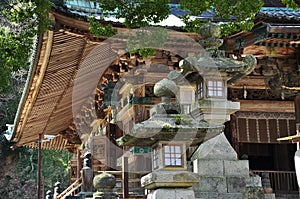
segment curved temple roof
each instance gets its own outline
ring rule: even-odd
[[[104,54],[99,54],[87,62],[84,59],[96,48],[100,46],[105,38],[96,38],[88,32],[89,23],[52,12],[57,23],[64,28],[53,30],[48,30],[40,39],[38,50],[36,57],[36,62],[32,68],[32,73],[29,78],[33,79],[27,87],[23,97],[24,100],[19,108],[18,114],[16,118],[13,136],[11,141],[15,142],[17,146],[26,146],[37,147],[38,134],[49,135],[56,136],[48,142],[43,142],[43,148],[48,148],[61,149],[66,148],[72,150],[80,145],[81,141],[75,129],[73,119],[79,114],[85,114],[79,112],[89,104],[86,100],[90,98],[94,91],[88,92],[82,92],[76,99],[72,99],[73,91],[77,73],[80,67],[81,72],[88,74],[100,63],[106,62],[105,65],[110,65],[114,60]],[[119,44],[122,48],[122,43],[113,43],[117,49]],[[192,37],[197,37],[197,35],[188,33]],[[104,47],[109,51],[111,46]],[[84,84],[89,82],[81,82],[84,89]],[[102,73],[108,68],[102,68]],[[88,79],[88,81],[95,81],[95,79]],[[102,77],[96,77],[97,81]],[[74,108],[74,104],[79,105]],[[118,31],[124,31],[122,28]]]
[[[89,33],[89,24],[83,21],[68,17],[57,12],[53,12],[54,18],[61,28],[53,30],[49,30],[41,36],[36,57],[36,61],[32,68],[31,81],[23,95],[24,100],[21,104],[16,118],[12,141],[18,146],[28,146],[37,147],[38,134],[49,135],[55,135],[54,139],[43,143],[43,148],[48,148],[61,149],[66,148],[71,150],[82,144],[74,127],[72,124],[74,115],[72,111],[72,94],[75,78],[80,65],[90,52],[100,44],[106,38],[96,38]],[[225,41],[229,47],[233,46],[231,40],[239,40],[243,37],[249,35],[249,33],[241,34],[241,33],[227,38]],[[173,9],[173,15],[177,17],[181,15],[181,10],[175,6]],[[74,103],[83,104],[82,99],[88,97],[88,93],[80,99]],[[89,63],[91,67],[100,60],[95,59]],[[262,10],[262,12],[272,13],[272,10]],[[195,34],[186,33],[191,37],[196,38]],[[119,32],[124,30],[118,28]],[[87,66],[86,71],[90,70]],[[79,105],[78,109],[83,108]]]

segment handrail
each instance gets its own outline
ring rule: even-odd
[[[82,183],[82,178],[79,178],[66,189],[61,193],[57,196],[56,197],[55,199],[64,199],[68,196],[73,196],[73,193],[81,187]],[[104,172],[109,173],[114,175],[118,175],[122,174],[122,171],[98,171],[98,173],[100,173]],[[135,171],[130,171],[127,173],[132,174],[140,175],[145,174],[149,172]],[[141,180],[138,178],[131,178],[127,181],[132,183],[136,182],[138,182]],[[145,198],[145,196],[134,195],[130,195],[129,198]],[[122,179],[116,178],[117,181],[122,181]]]
[[[81,183],[79,184],[75,187],[73,188],[62,197],[61,199],[64,199],[68,196],[74,196],[74,194],[73,193],[80,188],[82,184]]]
[[[96,171],[99,173],[103,173],[106,172],[104,173],[115,174],[122,174],[122,171]],[[146,174],[150,172],[147,171],[128,171],[129,174]]]
[[[298,191],[298,187],[296,173],[295,171],[288,171],[270,170],[252,170],[253,173],[261,176],[262,173],[268,173],[269,179],[270,179],[271,187],[274,191],[275,192],[294,192]]]
[[[70,195],[80,188],[82,183],[82,179],[80,178],[78,178],[75,182],[70,185],[70,186],[57,196],[56,197],[55,199],[65,199],[67,195],[68,196]]]

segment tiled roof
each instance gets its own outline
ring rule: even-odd
[[[263,7],[257,15],[257,18],[273,22],[289,23],[298,22],[300,21],[300,9],[294,10],[290,8],[270,7]]]
[[[263,20],[269,22],[287,23],[291,23],[300,21],[300,9],[294,10],[289,8],[279,7],[263,7],[257,14],[256,18],[259,20]],[[68,9],[68,11],[76,15],[88,17],[91,14],[97,18],[103,16],[99,3],[91,2],[88,0],[65,0],[65,4]],[[170,14],[175,16],[179,18],[189,13],[189,11],[181,9],[178,4],[169,4],[170,10]],[[194,17],[203,20],[220,21],[224,21],[225,20],[215,16],[215,11],[207,11],[198,16]],[[228,20],[233,20],[234,18],[233,16]],[[115,17],[114,16],[113,12],[111,17]],[[174,26],[171,23],[170,26]]]
[[[171,14],[176,15],[174,16],[180,17],[189,13],[189,11],[184,10],[180,8],[179,7],[178,5],[170,4],[170,6]]]

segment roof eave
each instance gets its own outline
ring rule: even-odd
[[[19,141],[15,139],[16,134],[16,130],[19,124],[22,113],[25,103],[28,97],[30,85],[31,85],[34,78],[34,74],[36,70],[37,66],[38,60],[40,53],[42,42],[42,37],[40,34],[36,39],[34,45],[34,47],[32,55],[33,62],[30,64],[27,76],[27,78],[23,91],[21,98],[19,102],[16,114],[14,119],[13,130],[11,138],[9,141],[15,142]]]
[[[27,118],[30,113],[31,109],[38,94],[41,83],[47,67],[52,45],[53,39],[53,31],[48,30],[45,34],[40,36],[37,44],[35,58],[30,67],[28,77],[24,89],[18,108],[14,123],[13,134],[10,141],[14,142],[18,142],[22,135],[23,124],[26,123]],[[45,53],[41,56],[42,45],[45,45]],[[41,65],[39,68],[38,66],[39,61],[41,61]],[[44,44],[43,39],[47,37],[46,41]],[[31,90],[33,90],[30,97],[29,95]],[[41,58],[42,56],[42,60],[40,60]],[[35,87],[34,89],[31,87]],[[42,133],[44,132],[39,132]]]

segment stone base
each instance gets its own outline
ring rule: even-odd
[[[248,160],[215,160],[211,159],[207,160],[203,159],[198,159],[194,161],[194,169],[199,175],[200,182],[194,186],[195,195],[197,198],[208,199],[215,198],[250,198],[263,199],[263,194],[261,180],[260,176],[250,176],[249,171]],[[256,197],[251,197],[254,195]],[[246,197],[245,194],[248,196]]]
[[[184,188],[168,189],[163,188],[159,189],[153,190],[147,195],[147,199],[195,199],[194,193],[192,189],[182,189]]]
[[[272,194],[264,194],[264,199],[275,199],[276,198],[274,193],[270,193]]]
[[[242,193],[221,193],[205,192],[200,192],[202,193],[198,193],[196,196],[197,199],[244,199]]]
[[[97,192],[93,194],[93,199],[119,199],[118,195],[116,193],[110,192]]]
[[[191,187],[196,184],[199,180],[199,175],[195,173],[187,171],[170,171],[160,170],[158,171],[154,171],[145,176],[144,175],[141,179],[141,183],[142,187],[143,187],[150,190],[160,188],[187,188]]]
[[[81,192],[74,197],[75,198],[76,196],[76,199],[87,199],[91,198],[92,199],[93,197],[94,192]],[[70,196],[70,198],[66,197],[66,199],[72,199]]]
[[[200,145],[191,158],[192,161],[199,159],[204,160],[238,160],[237,155],[237,154],[231,145],[228,141],[224,133],[221,133],[221,134],[217,136],[206,141]]]
[[[238,160],[236,153],[225,137],[224,132],[222,134],[201,144],[192,157],[193,163],[193,168],[194,172],[198,173],[200,181],[194,187],[195,197],[203,199],[219,198],[230,199],[239,199],[248,198],[263,199],[264,197],[261,180],[260,176],[249,176],[249,165],[248,160]]]

